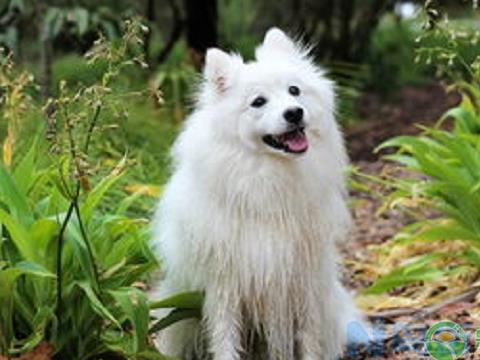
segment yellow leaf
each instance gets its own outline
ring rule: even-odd
[[[387,294],[383,294],[379,295],[361,295],[356,297],[356,302],[359,307],[364,310],[374,312],[382,310],[398,308],[407,308],[414,307],[415,301],[407,297],[397,296],[391,296]]]
[[[161,191],[161,187],[156,185],[148,184],[130,184],[125,187],[125,190],[130,193],[134,194],[138,194],[145,195],[152,197],[157,197],[160,195]]]
[[[7,168],[11,166],[12,162],[13,153],[14,137],[12,132],[9,132],[9,133],[4,142],[3,147],[3,162],[4,164]]]

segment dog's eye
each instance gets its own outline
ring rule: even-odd
[[[262,96],[259,96],[255,98],[251,104],[251,106],[257,108],[261,107],[267,103],[267,99],[266,98]]]
[[[299,87],[293,85],[288,88],[289,93],[294,96],[296,96],[300,95],[300,91]]]

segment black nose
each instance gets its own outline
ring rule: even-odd
[[[286,110],[283,115],[286,121],[292,124],[298,124],[302,121],[303,117],[303,109],[299,107],[295,107]]]

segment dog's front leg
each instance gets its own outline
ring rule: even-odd
[[[332,277],[331,281],[326,281],[316,286],[312,286],[306,297],[307,303],[305,317],[299,333],[299,341],[301,357],[302,360],[336,360],[342,353],[346,331],[343,319],[350,303],[346,297],[346,293],[336,281]]]
[[[204,305],[204,316],[209,334],[210,350],[213,355],[213,360],[236,360],[240,359],[241,343],[241,312],[240,312],[237,299],[233,299],[227,296],[219,296],[218,292],[207,290],[207,293]]]

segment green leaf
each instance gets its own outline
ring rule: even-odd
[[[431,267],[431,262],[438,258],[439,254],[429,254],[409,265],[401,267],[393,271],[389,274],[381,277],[372,285],[363,291],[364,294],[371,295],[377,295],[391,290],[398,287],[421,281],[425,281],[432,280],[445,275],[444,271],[437,269]]]
[[[35,139],[30,147],[28,151],[23,157],[16,167],[13,172],[13,178],[17,186],[20,193],[24,194],[28,194],[29,190],[36,180],[36,159],[38,143],[37,139]]]
[[[126,162],[125,156],[117,165],[113,171],[103,179],[100,182],[96,187],[89,192],[81,208],[81,213],[84,219],[88,222],[91,217],[93,212],[96,207],[100,202],[110,188],[120,179],[123,174],[123,169]]]
[[[173,309],[168,315],[157,322],[153,325],[149,331],[151,333],[155,333],[164,329],[173,324],[182,320],[189,319],[201,319],[201,311],[197,309]]]
[[[79,228],[78,219],[74,216],[72,216],[72,222],[68,225],[66,234],[68,235],[66,239],[72,247],[77,260],[78,260],[84,272],[84,275],[88,278],[94,289],[98,291],[99,287],[96,274],[94,261],[91,257],[86,243]]]
[[[12,216],[16,218],[21,224],[27,227],[33,222],[33,216],[29,208],[27,201],[26,194],[21,192],[15,183],[14,179],[10,175],[0,163],[0,201],[4,202],[7,206]]]
[[[65,14],[60,8],[54,7],[48,7],[45,15],[43,19],[41,34],[41,38],[43,41],[47,40],[51,40],[55,38],[60,32],[63,26],[65,18]]]
[[[0,321],[0,332],[9,344],[14,338],[15,331],[13,319],[14,317],[14,306],[13,308],[16,282],[21,275],[30,275],[40,277],[45,277],[50,278],[55,276],[46,270],[38,264],[26,262],[20,262],[14,266],[0,271],[0,317],[3,321]]]
[[[46,269],[41,265],[37,263],[29,262],[25,261],[21,261],[15,265],[15,269],[18,269],[22,274],[26,274],[33,275],[41,277],[56,278],[55,274],[54,274]]]
[[[413,136],[398,136],[384,142],[377,147],[375,148],[374,152],[376,153],[383,149],[393,147],[400,147],[398,148],[407,147],[411,152],[411,148],[412,149],[421,145],[423,145],[422,144],[421,140]]]
[[[412,240],[430,241],[453,240],[478,241],[480,240],[479,235],[472,232],[468,229],[461,225],[453,221],[439,220],[440,221],[430,222],[427,229],[423,229],[416,234],[412,236]]]
[[[83,36],[87,31],[89,26],[89,14],[87,10],[85,8],[81,7],[77,7],[73,9],[73,16],[78,29],[78,34],[79,36]]]
[[[133,337],[132,348],[129,354],[135,354],[146,349],[148,338],[149,310],[146,295],[138,289],[132,288],[125,288],[109,292],[121,308],[123,312],[130,322],[133,328]]]
[[[31,241],[27,231],[23,225],[13,216],[0,208],[0,224],[3,224],[8,230],[12,241],[19,252],[25,260],[30,261],[36,261],[38,257],[38,251],[36,245]]]
[[[150,309],[169,308],[195,309],[201,309],[203,305],[203,300],[204,296],[202,292],[195,291],[197,292],[185,292],[177,294],[162,300],[156,301],[150,303]]]
[[[110,321],[120,329],[123,329],[118,321],[107,308],[97,295],[93,289],[91,284],[87,281],[78,281],[74,283],[84,291],[85,295],[88,297],[91,308],[99,315],[105,319]]]
[[[54,316],[54,311],[53,307],[43,306],[38,309],[32,322],[32,332],[26,339],[22,339],[21,343],[22,345],[15,348],[15,351],[11,354],[22,354],[26,352],[31,351],[46,338],[46,334],[47,328],[49,324],[52,320]]]

